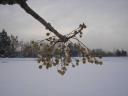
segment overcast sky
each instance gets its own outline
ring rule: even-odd
[[[63,34],[66,34],[70,32],[74,29],[78,27],[79,24],[85,22],[86,26],[87,24],[87,28],[88,29],[84,30],[84,36],[81,40],[90,48],[101,48],[109,50],[112,50],[117,48],[122,49],[120,48],[127,49],[128,51],[128,0],[28,0],[28,4],[38,13],[46,20],[52,24],[57,30]],[[24,10],[17,5],[10,6],[8,5],[0,5],[0,32],[3,28],[9,33],[7,34],[11,34],[19,36],[19,39],[24,41],[29,40],[37,40],[44,39],[45,37],[46,32],[48,32],[41,24],[29,15],[28,14],[24,12]]]

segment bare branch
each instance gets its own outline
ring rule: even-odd
[[[74,33],[70,33],[73,35],[67,34],[69,35],[71,35],[67,37],[68,40],[67,41],[72,38],[76,36],[78,33],[82,34],[82,30],[87,27],[86,26],[84,23],[82,25],[81,23],[77,29],[72,32]]]
[[[54,30],[54,26],[53,28],[52,25],[46,21],[33,10],[29,7],[27,3],[23,1],[18,2],[18,4],[29,14],[37,20],[46,27],[46,29],[52,32],[63,41],[63,39],[64,41],[66,37],[62,35],[55,29]]]
[[[46,29],[52,32],[59,38],[63,41],[67,40],[66,39],[66,37],[58,32],[55,28],[54,30],[54,26],[53,28],[52,25],[46,21],[32,9],[30,8],[26,2],[28,0],[1,0],[0,3],[1,4],[5,5],[6,4],[13,5],[11,4],[16,4],[20,5],[21,9],[22,8],[29,14],[42,24],[46,27]]]

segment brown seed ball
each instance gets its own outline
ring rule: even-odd
[[[83,64],[87,63],[85,62],[87,61],[83,60]]]
[[[42,69],[42,65],[39,65],[39,69]]]
[[[76,65],[72,65],[73,69],[75,66]]]
[[[47,36],[51,35],[49,34],[51,33],[46,33]]]

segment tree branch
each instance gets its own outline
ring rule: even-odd
[[[80,23],[79,30],[75,31],[73,31],[72,36],[70,33],[70,36],[67,36],[63,35],[55,29],[54,28],[51,24],[46,21],[32,9],[31,9],[27,3],[25,2],[28,0],[1,0],[0,3],[1,4],[5,5],[6,4],[7,4],[11,5],[16,4],[20,5],[21,8],[24,9],[25,12],[29,14],[38,21],[46,27],[46,29],[53,33],[58,37],[60,42],[66,42],[71,38],[72,38],[82,31],[85,27],[86,28],[85,24],[83,24],[85,23],[81,24]]]
[[[26,2],[21,0],[17,0],[19,5],[29,14],[37,20],[46,27],[46,29],[52,32],[59,38],[63,41],[67,40],[66,39],[66,37],[58,32],[55,28],[54,30],[54,26],[53,28],[51,24],[47,22],[33,10],[30,8]]]
[[[78,28],[76,30],[75,29],[71,35],[70,34],[67,34],[71,36],[69,36],[67,37],[67,41],[68,40],[74,37],[79,33],[82,34],[82,30],[87,27],[86,26],[83,22],[83,24],[80,24]]]

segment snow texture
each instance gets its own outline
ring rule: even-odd
[[[101,66],[93,64],[82,64],[75,68],[70,68],[64,76],[60,76],[56,71],[56,67],[49,70],[43,69],[42,70],[38,69],[38,64],[35,58],[0,58],[0,96],[128,96],[128,57],[106,57],[108,58],[103,58],[103,60],[104,64]]]

